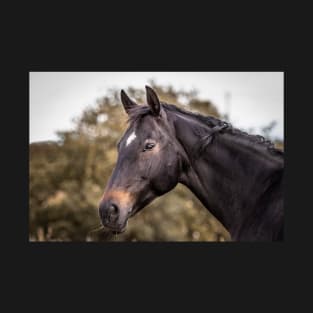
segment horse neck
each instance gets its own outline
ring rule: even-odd
[[[244,221],[246,217],[251,215],[255,207],[258,200],[269,186],[271,177],[273,173],[281,169],[281,163],[277,158],[270,156],[264,147],[254,148],[251,144],[242,139],[235,140],[233,135],[229,134],[217,134],[214,139],[202,154],[195,153],[195,145],[200,139],[195,132],[192,123],[188,122],[188,118],[176,119],[175,127],[176,131],[176,136],[187,155],[189,165],[186,170],[181,176],[180,182],[188,187],[199,199],[203,204],[224,226],[231,234],[241,227],[240,223]]]

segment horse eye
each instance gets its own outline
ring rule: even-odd
[[[156,145],[153,143],[146,143],[145,148],[144,146],[144,151],[149,150],[150,150]]]

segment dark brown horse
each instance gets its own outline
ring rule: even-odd
[[[170,191],[179,183],[186,185],[200,200],[203,204],[225,227],[235,241],[275,241],[283,239],[283,175],[284,169],[283,152],[274,148],[273,144],[262,137],[249,135],[214,117],[207,117],[182,110],[173,105],[161,103],[156,94],[150,87],[146,87],[148,105],[138,105],[121,90],[121,100],[129,118],[129,126],[118,144],[118,160],[101,201],[99,211],[103,225],[115,232],[125,231],[128,219],[156,198]]]

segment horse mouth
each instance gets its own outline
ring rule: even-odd
[[[116,234],[120,234],[126,231],[127,226],[128,222],[128,220],[125,224],[121,225],[114,225],[106,224],[103,226],[112,232],[112,233]]]

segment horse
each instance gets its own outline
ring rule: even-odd
[[[232,241],[282,241],[284,224],[283,193],[284,152],[274,147],[273,143],[261,136],[246,133],[234,127],[229,123],[212,116],[205,116],[179,108],[177,106],[160,101],[156,92],[151,87],[146,86],[146,104],[139,105],[127,95],[125,91],[121,90],[121,101],[128,116],[128,127],[117,144],[118,154],[117,162],[109,179],[99,205],[99,214],[102,224],[111,231],[117,233],[124,232],[127,226],[128,219],[136,214],[156,198],[170,191],[179,183],[187,186],[201,202],[221,223],[229,233]]]

